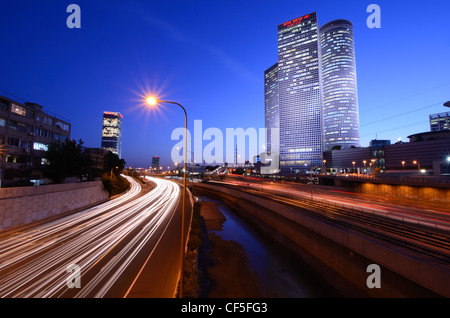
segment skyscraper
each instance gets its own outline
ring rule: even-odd
[[[121,158],[121,151],[122,123],[123,117],[120,113],[116,112],[103,112],[102,138],[101,148],[108,150],[116,154]]]
[[[359,121],[359,112],[357,88],[355,53],[353,30],[353,26],[351,22],[346,20],[336,20],[323,25],[320,29],[320,47],[323,113],[323,142],[324,150],[328,151],[337,145],[342,149],[360,146]]]
[[[267,133],[267,141],[266,143],[267,147],[266,152],[271,155],[272,147],[277,147],[277,149],[273,149],[278,151],[279,140],[272,140],[272,129],[279,129],[279,113],[278,108],[279,104],[278,99],[278,63],[276,63],[264,72],[265,79],[265,87],[264,91],[265,95],[265,126]]]
[[[155,171],[159,171],[161,169],[160,164],[160,160],[159,156],[153,156],[152,159],[152,166],[151,168]]]
[[[294,173],[310,169],[315,166],[321,166],[323,157],[322,146],[322,128],[319,54],[318,39],[319,33],[316,12],[279,24],[278,27],[278,82],[279,104],[280,142],[280,168],[282,173]]]

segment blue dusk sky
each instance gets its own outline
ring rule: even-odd
[[[146,109],[143,99],[149,93],[156,93],[160,98],[181,103],[188,111],[188,127],[192,128],[195,120],[202,120],[203,129],[218,128],[225,132],[226,128],[264,128],[264,71],[277,61],[277,24],[317,11],[319,26],[336,19],[348,19],[354,24],[359,97],[361,146],[368,146],[371,139],[407,140],[408,135],[429,130],[428,114],[449,111],[442,104],[450,99],[450,46],[449,1],[323,0],[228,0],[136,1],[35,0],[5,1],[0,2],[0,37],[2,45],[0,52],[0,90],[41,105],[48,111],[69,119],[72,126],[71,138],[83,140],[86,147],[100,147],[102,111],[117,111],[123,115],[122,156],[130,167],[149,167],[153,156],[159,155],[164,166],[171,165],[171,151],[178,141],[170,139],[174,128],[184,127],[184,113],[175,105],[164,104],[157,110]],[[73,2],[81,7],[81,29],[69,29],[66,24],[67,16],[66,8]],[[369,14],[365,11],[372,2],[381,7],[381,29],[370,29],[366,23]]]

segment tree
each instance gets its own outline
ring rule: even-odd
[[[118,171],[122,171],[124,168],[126,163],[124,159],[120,159],[118,155],[110,151],[105,155],[104,164],[104,171],[108,172],[114,169],[113,171],[117,172]]]
[[[88,153],[84,149],[82,139],[78,143],[74,140],[65,139],[66,141],[62,143],[53,143],[49,145],[47,156],[50,164],[47,168],[47,176],[55,183],[61,183],[66,177],[78,177],[81,181],[84,178],[90,179],[92,170],[93,163]]]

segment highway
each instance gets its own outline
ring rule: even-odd
[[[400,248],[413,252],[420,252],[423,257],[427,257],[430,261],[448,265],[450,261],[450,229],[449,214],[445,212],[445,207],[441,210],[424,208],[418,203],[416,207],[393,202],[387,205],[383,200],[379,201],[368,196],[360,196],[354,193],[347,193],[316,188],[313,193],[314,200],[311,200],[311,187],[286,184],[277,185],[269,183],[247,182],[235,180],[222,182],[212,181],[210,185],[219,185],[238,189],[256,196],[298,209],[299,213],[305,213],[313,217],[337,226],[341,226],[350,231],[385,242],[391,246],[395,245]]]
[[[181,191],[179,185],[167,180],[154,178],[149,179],[156,185],[149,193],[142,193],[140,184],[130,177],[125,177],[131,182],[131,188],[126,194],[102,204],[52,221],[0,236],[0,298],[99,298],[148,297],[171,297],[175,295],[179,274],[180,237],[181,221],[180,205]]]
[[[446,231],[450,231],[450,208],[440,204],[434,204],[416,201],[412,203],[411,200],[403,200],[395,198],[383,197],[379,197],[330,189],[315,185],[293,184],[282,184],[270,182],[247,182],[240,180],[222,181],[221,184],[226,184],[232,186],[237,186],[280,196],[287,196],[291,198],[307,199],[312,199],[317,202],[325,203],[344,208],[348,208],[366,213],[399,220],[406,223],[417,224]]]

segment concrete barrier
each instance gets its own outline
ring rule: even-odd
[[[389,244],[374,237],[350,230],[344,226],[321,220],[301,211],[301,209],[294,208],[240,191],[213,185],[201,184],[196,187],[196,192],[205,195],[211,194],[226,201],[235,207],[243,217],[257,225],[260,221],[266,226],[288,238],[298,246],[366,295],[370,297],[450,297],[450,273],[449,264],[438,264],[424,260],[419,254],[415,255],[414,251],[407,251],[393,244]],[[368,277],[367,268],[369,264],[376,264],[381,267],[382,277],[382,288],[368,288],[366,281]]]
[[[88,182],[27,187],[5,188],[0,188],[0,230],[1,230],[54,216],[91,205],[108,199],[108,194],[105,190],[101,181]]]
[[[372,183],[355,183],[355,192],[365,194],[375,195],[387,197],[400,198],[430,202],[442,204],[446,204],[450,203],[450,189],[444,188],[411,186],[403,185],[378,184]]]

